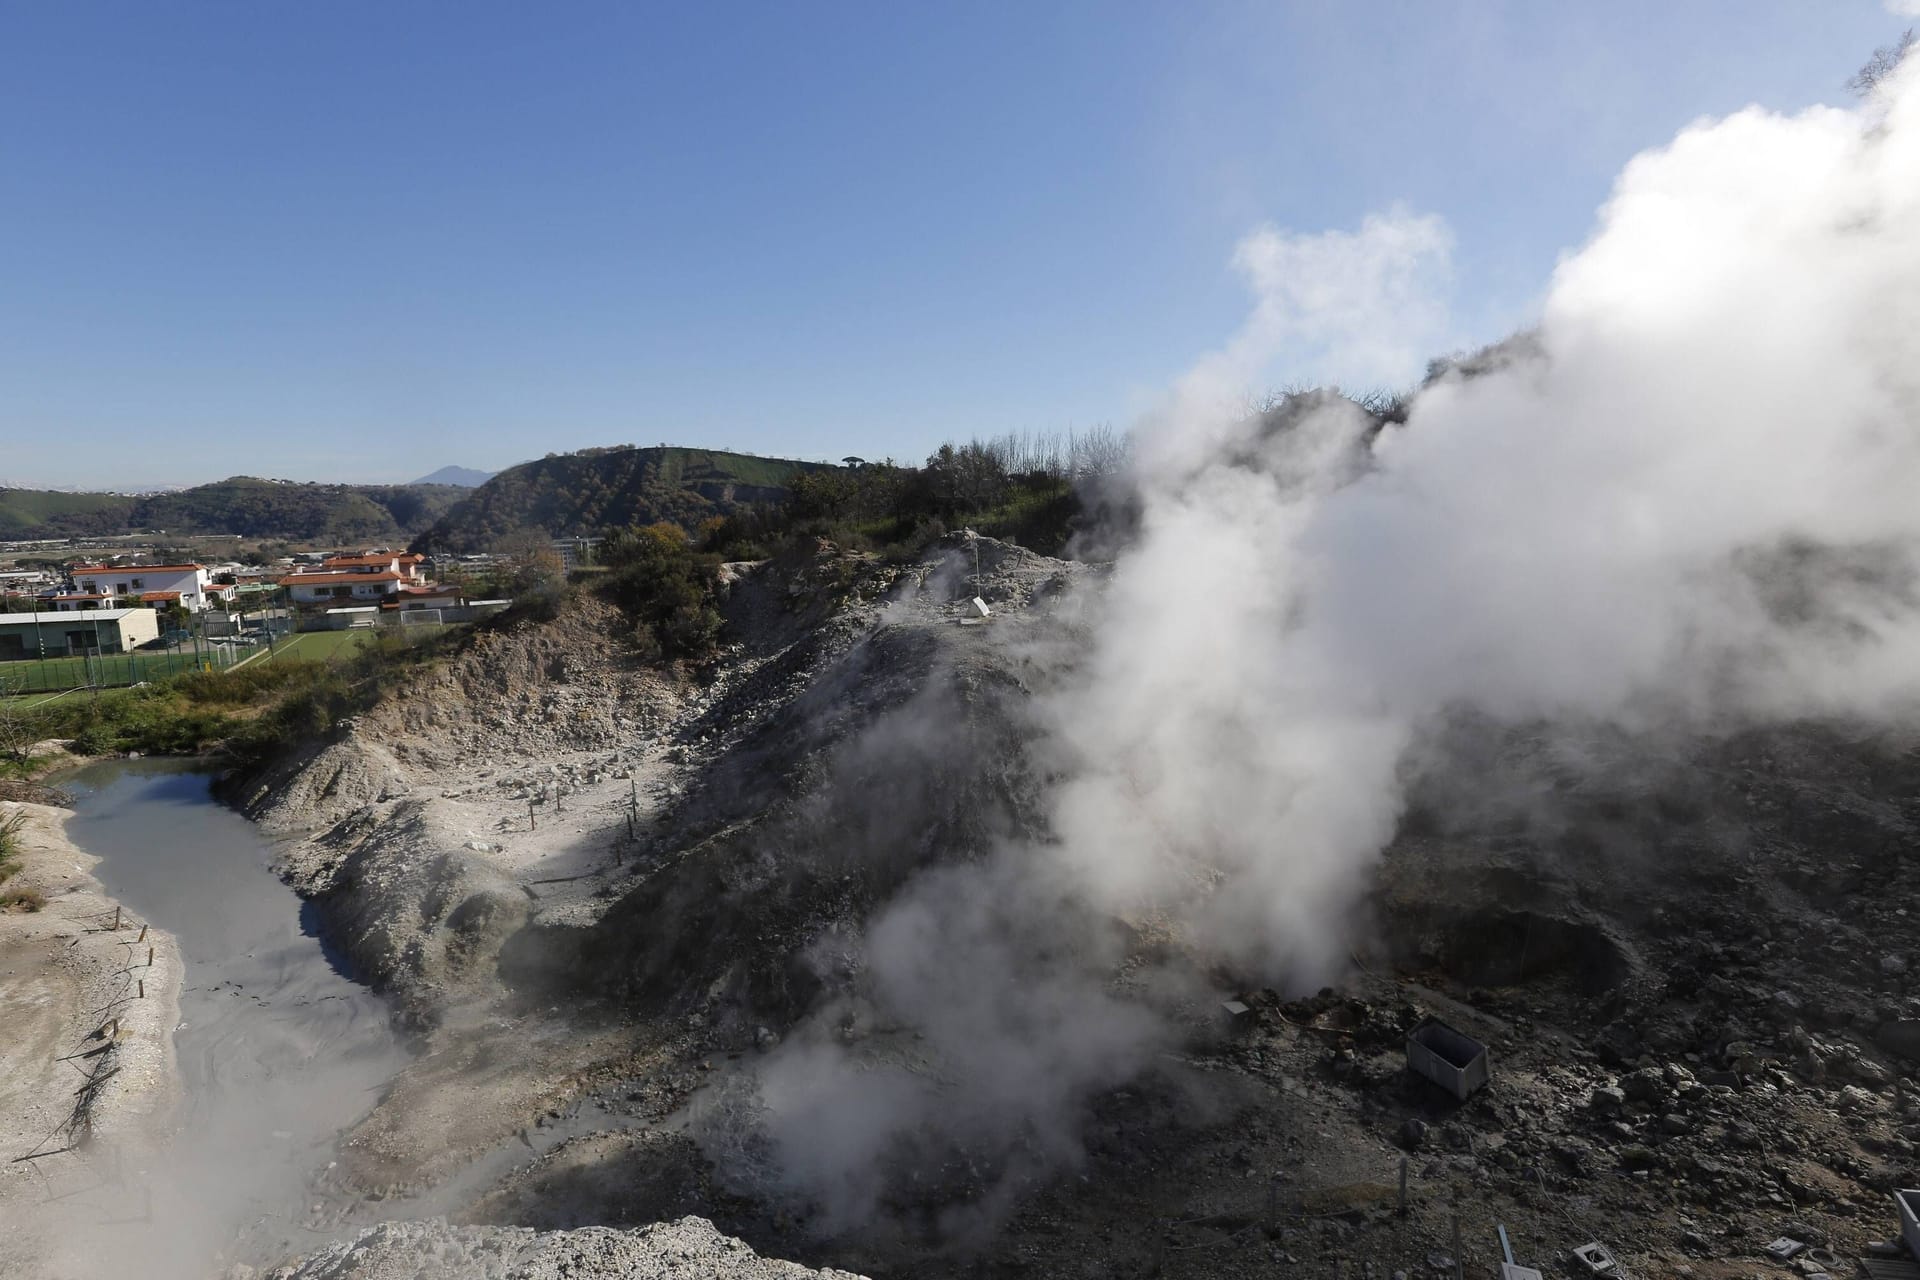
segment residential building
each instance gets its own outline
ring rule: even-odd
[[[451,586],[408,586],[403,584],[395,597],[382,603],[382,608],[402,611],[457,608],[466,603],[459,588]]]
[[[307,606],[345,602],[396,603],[402,592],[432,588],[423,571],[426,557],[412,553],[376,550],[361,553],[327,556],[316,566],[296,566],[293,572],[278,579],[279,585],[286,588],[293,603]]]
[[[133,566],[75,565],[69,572],[77,590],[55,599],[75,602],[71,608],[101,607],[84,603],[91,598],[109,601],[115,606],[136,604],[155,607],[179,604],[193,613],[221,601],[227,590],[212,583],[207,568],[198,564]],[[67,603],[55,606],[66,610]]]
[[[38,569],[0,571],[0,589],[10,594],[37,594],[56,585],[57,577],[47,571]]]
[[[0,661],[97,653],[121,653],[158,639],[159,621],[157,612],[151,608],[125,607],[76,612],[42,612],[0,615]]]
[[[403,576],[396,571],[298,573],[286,576],[280,580],[295,605],[312,605],[345,601],[378,603],[398,594]]]
[[[325,573],[396,573],[403,581],[416,582],[424,580],[423,566],[427,557],[418,554],[376,550],[361,553],[325,557],[315,571]]]

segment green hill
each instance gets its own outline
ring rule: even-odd
[[[124,532],[138,499],[121,495],[94,493],[76,493],[23,489],[0,489],[0,538],[15,539],[55,538]]]
[[[356,542],[403,541],[428,527],[468,491],[456,486],[369,486],[287,482],[235,476],[220,482],[141,499],[133,515],[136,527],[177,535],[222,533],[303,541],[352,543]]]
[[[531,528],[557,536],[592,535],[613,527],[669,521],[691,528],[704,519],[759,504],[785,502],[792,478],[804,472],[831,468],[822,464],[679,447],[638,448],[626,446],[550,456],[505,470],[461,500],[414,543],[417,550],[446,553],[482,551],[509,534]]]
[[[793,476],[825,465],[688,448],[619,447],[546,457],[502,472],[477,489],[439,483],[383,486],[305,483],[240,476],[179,491],[139,496],[0,488],[0,538],[31,539],[151,532],[175,536],[223,534],[338,545],[415,542],[424,549],[457,552],[485,549],[500,537],[533,527],[556,536],[597,533],[609,527],[669,520],[691,527],[708,517],[785,499]]]
[[[0,488],[0,538],[29,539],[106,535],[152,531],[175,535],[224,534],[314,542],[403,542],[429,527],[470,490],[454,485],[371,486],[285,482],[248,477],[237,477],[180,491],[139,497]]]

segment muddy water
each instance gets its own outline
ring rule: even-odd
[[[371,1110],[407,1057],[380,1000],[356,982],[316,934],[311,910],[269,870],[270,848],[250,823],[212,799],[210,775],[173,762],[139,761],[95,765],[61,781],[77,798],[69,835],[77,845],[103,860],[94,873],[130,911],[177,937],[185,965],[176,1047],[184,1093],[176,1134],[153,1168],[123,1171],[143,1197],[132,1220],[99,1225],[102,1256],[139,1259],[142,1275],[204,1275],[216,1256],[307,1251],[331,1234],[316,1229],[310,1180],[328,1165],[337,1135]]]

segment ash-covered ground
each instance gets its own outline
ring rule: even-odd
[[[321,1219],[429,1216],[556,1230],[700,1216],[769,1255],[881,1275],[1435,1275],[1491,1271],[1501,1224],[1522,1261],[1561,1271],[1577,1245],[1604,1243],[1637,1275],[1786,1273],[1764,1250],[1780,1236],[1807,1244],[1792,1271],[1829,1270],[1896,1227],[1891,1199],[1914,1153],[1911,832],[1920,695],[1920,367],[1912,347],[1920,285],[1920,64],[1891,52],[1856,106],[1700,120],[1624,167],[1587,240],[1560,260],[1528,330],[1473,356],[1435,361],[1418,389],[1393,402],[1306,391],[1249,411],[1246,391],[1311,352],[1319,379],[1416,360],[1442,341],[1452,236],[1443,219],[1399,207],[1329,232],[1256,228],[1233,255],[1252,295],[1246,320],[1145,413],[1073,564],[958,535],[906,566],[810,547],[729,571],[727,653],[700,672],[660,673],[632,658],[617,611],[590,600],[476,647],[246,792],[249,809],[299,840],[286,865],[364,972],[393,992],[424,1048],[327,1172]],[[1457,1103],[1404,1070],[1405,1036],[1430,1016],[1490,1045],[1491,1085]]]
[[[1635,1275],[1790,1275],[1764,1248],[1782,1234],[1848,1259],[1897,1231],[1889,1191],[1910,1180],[1920,1117],[1910,1110],[1920,1002],[1914,999],[1913,742],[1833,722],[1659,732],[1452,717],[1408,752],[1398,829],[1331,930],[1349,941],[1332,968],[1229,945],[1208,927],[1211,899],[1237,890],[1182,833],[1169,834],[1182,874],[1123,906],[1087,902],[1050,858],[1059,787],[1076,766],[1050,724],[1098,642],[1107,571],[956,534],[915,565],[895,566],[832,549],[729,570],[727,654],[709,672],[667,675],[627,658],[617,613],[587,600],[550,622],[492,637],[250,792],[255,815],[291,834],[286,872],[320,903],[336,937],[420,1029],[422,1055],[345,1144],[319,1196],[334,1227],[427,1217],[549,1231],[703,1217],[767,1255],[874,1275],[1451,1275],[1456,1225],[1469,1274],[1493,1270],[1503,1223],[1521,1261],[1564,1272],[1574,1245],[1604,1241]],[[1461,1104],[1405,1069],[1406,1034],[1433,1016],[1490,1045],[1493,1083]]]

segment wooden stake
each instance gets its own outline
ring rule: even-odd
[[[136,940],[136,943],[144,942],[147,936],[148,926],[143,924],[139,935]]]
[[[116,911],[112,928],[116,932],[120,929],[121,923],[121,907],[116,904]]]
[[[138,980],[138,998],[144,998],[144,980]]]
[[[537,821],[536,821],[533,801],[530,799],[528,803],[530,830],[537,830]]]
[[[154,960],[154,948],[149,946],[147,966],[152,967]]]

